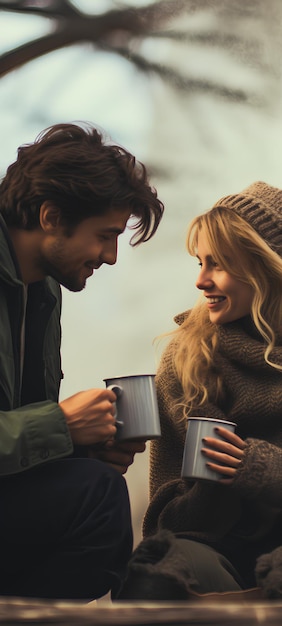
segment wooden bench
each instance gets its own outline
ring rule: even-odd
[[[16,598],[0,598],[0,623],[6,626],[31,625],[86,626],[156,626],[253,626],[281,626],[282,620],[282,601],[255,601],[233,602],[227,601],[219,604],[216,600],[193,602],[161,603],[109,603],[104,605],[94,601],[87,604],[79,602],[51,601],[45,601]]]

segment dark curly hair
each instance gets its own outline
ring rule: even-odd
[[[158,198],[156,190],[149,185],[146,167],[124,148],[106,141],[101,132],[90,124],[81,125],[64,123],[54,125],[41,132],[33,143],[19,147],[17,160],[9,166],[0,186],[0,212],[9,227],[32,230],[38,227],[40,207],[44,201],[51,201],[60,209],[62,223],[71,229],[83,220],[89,217],[106,213],[111,208],[129,208],[131,215],[137,218],[130,227],[136,231],[131,240],[132,245],[149,240],[155,232],[163,215],[164,205]]]

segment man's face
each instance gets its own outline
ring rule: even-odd
[[[70,291],[80,291],[85,287],[86,281],[103,263],[112,265],[116,263],[117,255],[117,243],[118,237],[125,228],[131,212],[127,209],[110,209],[107,213],[101,216],[95,216],[85,219],[78,225],[70,236],[66,236],[65,227],[60,225],[51,233],[47,234],[42,244],[40,260],[40,265],[44,275],[51,276]]]

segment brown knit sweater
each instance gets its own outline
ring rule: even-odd
[[[193,414],[227,419],[237,423],[236,433],[248,443],[243,460],[238,469],[232,486],[224,486],[217,483],[200,481],[193,482],[180,477],[186,426],[185,422],[179,420],[181,409],[175,409],[174,403],[182,394],[181,386],[177,379],[173,364],[176,336],[164,352],[156,378],[162,433],[161,439],[151,443],[150,464],[150,502],[144,521],[144,536],[153,535],[159,528],[166,528],[176,533],[185,533],[198,540],[221,546],[222,551],[229,556],[231,552],[252,543],[256,555],[274,548],[282,542],[282,533],[280,523],[282,508],[282,373],[267,364],[264,359],[264,345],[249,317],[219,327],[219,346],[216,363],[224,375],[224,396],[219,407],[211,402],[201,407],[194,406]],[[271,360],[282,365],[282,341],[271,354]]]

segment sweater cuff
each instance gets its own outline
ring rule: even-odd
[[[281,505],[282,487],[282,450],[276,446],[265,441],[247,438],[246,442],[247,446],[245,449],[243,458],[235,475],[233,485],[241,494],[253,500],[263,496],[267,501],[273,505]]]

